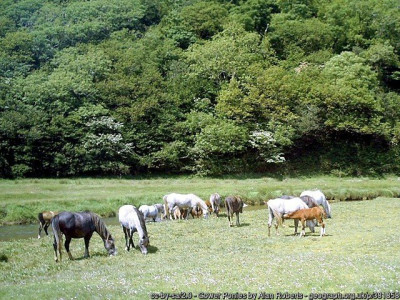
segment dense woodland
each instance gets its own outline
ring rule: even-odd
[[[151,173],[185,173],[211,175],[253,172],[299,172],[303,170],[344,175],[381,174],[400,171],[400,10],[398,0],[144,0],[0,0],[0,177],[146,174]]]

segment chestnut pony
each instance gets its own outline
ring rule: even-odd
[[[284,218],[289,219],[291,219],[300,220],[302,225],[302,230],[300,234],[300,237],[305,236],[305,222],[308,220],[312,220],[316,219],[321,226],[320,235],[321,238],[324,234],[325,236],[325,225],[322,218],[326,218],[326,214],[324,210],[320,207],[318,206],[314,206],[316,207],[310,208],[297,210],[297,211],[284,215]]]

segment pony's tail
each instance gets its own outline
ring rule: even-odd
[[[326,210],[319,207],[320,208],[321,216],[322,219],[326,219],[328,214],[326,213],[328,212],[324,211]]]
[[[163,195],[164,207],[164,217],[166,220],[169,216],[170,218],[170,214],[171,212],[169,211],[169,207],[167,201],[167,196],[169,195],[165,195],[164,197]]]
[[[282,226],[282,222],[283,223],[281,215],[275,210],[270,207],[269,206],[270,212],[271,213],[272,213],[276,219],[277,221],[278,227],[279,225]]]
[[[58,216],[56,216],[52,219],[51,224],[54,236],[54,245],[53,243],[55,254],[55,259],[56,263],[58,261],[58,257],[57,252],[57,250],[60,256],[60,262],[61,260],[62,239],[62,235],[59,224],[59,220]]]
[[[43,213],[41,211],[38,215],[38,218],[41,224],[44,225],[45,223],[45,221],[43,217]]]
[[[326,199],[325,201],[326,205],[326,210],[325,219],[326,217],[331,218],[332,214],[331,216],[331,208],[329,203]]]

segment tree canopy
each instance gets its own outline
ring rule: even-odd
[[[151,172],[186,173],[213,175],[250,172],[300,172],[304,170],[347,175],[376,174],[400,171],[400,15],[398,2],[394,0],[322,0],[190,0],[117,0],[65,1],[43,0],[2,0],[0,4],[0,177],[138,174]]]

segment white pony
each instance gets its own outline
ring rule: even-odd
[[[124,235],[125,235],[126,249],[128,251],[130,250],[130,246],[135,247],[132,238],[133,233],[137,231],[139,235],[139,246],[142,254],[147,254],[148,251],[147,248],[149,244],[149,238],[146,227],[145,222],[143,215],[135,206],[129,205],[125,205],[119,208],[119,221],[123,229]]]
[[[217,193],[215,193],[210,196],[210,200],[209,198],[212,208],[212,212],[214,212],[215,213],[217,217],[219,217],[219,213],[221,200],[221,196]]]
[[[148,205],[142,205],[139,207],[139,211],[142,212],[143,215],[145,220],[148,218],[152,218],[155,223],[157,217],[159,213],[161,218],[162,217],[164,213],[164,208],[163,204],[155,204],[150,206]]]
[[[166,218],[170,218],[172,221],[172,215],[174,207],[177,206],[183,209],[188,209],[189,212],[196,206],[203,210],[203,214],[204,218],[208,218],[209,212],[206,203],[201,199],[197,196],[193,194],[182,194],[173,193],[163,196],[164,203],[165,215]],[[187,220],[189,213],[186,216],[186,220]]]
[[[270,227],[271,229],[273,219],[276,218],[275,229],[276,227],[276,233],[278,236],[278,227],[282,222],[285,215],[292,213],[300,209],[307,209],[308,207],[306,203],[301,199],[296,197],[291,199],[284,199],[280,198],[272,199],[265,203],[267,204],[269,213],[268,226],[268,234],[270,237]],[[307,221],[307,225],[313,233],[314,230],[314,223],[311,221]],[[297,232],[298,224],[298,220],[295,220],[295,235]]]
[[[322,205],[326,213],[327,217],[327,218],[331,218],[331,208],[328,201],[326,199],[325,195],[319,190],[306,190],[301,193],[300,197],[305,196],[309,196],[313,198],[318,205]]]

